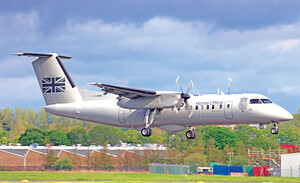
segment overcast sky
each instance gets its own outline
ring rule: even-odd
[[[38,109],[45,105],[30,62],[33,58],[11,56],[17,52],[56,52],[62,55],[72,56],[72,60],[63,61],[66,67],[79,88],[98,90],[98,88],[85,84],[91,82],[98,82],[144,89],[178,91],[175,81],[176,77],[180,76],[185,88],[191,78],[194,82],[196,88],[191,92],[200,94],[216,93],[218,88],[227,92],[227,77],[233,78],[232,93],[260,93],[270,97],[273,101],[282,106],[292,113],[297,112],[300,104],[300,1],[296,0],[262,0],[256,1],[248,0],[199,0],[195,1],[185,0],[156,1],[132,0],[63,1],[59,0],[44,1],[36,0],[0,0],[0,108],[11,107],[34,108]]]

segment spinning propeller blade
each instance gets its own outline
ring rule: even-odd
[[[188,93],[194,88],[194,84],[193,84],[192,80],[190,80],[186,93],[184,93],[182,88],[179,76],[176,79],[176,83],[181,92],[181,97],[178,102],[177,105],[174,106],[175,109],[176,107],[175,111],[178,115],[178,109],[184,105],[180,105],[184,103],[187,108],[188,112],[188,117],[190,118],[192,116],[193,112],[191,108],[193,107],[189,105],[188,100],[191,96]]]

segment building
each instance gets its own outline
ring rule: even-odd
[[[74,170],[84,170],[88,169],[99,170],[109,170],[132,171],[136,171],[143,170],[148,171],[148,162],[151,155],[162,154],[161,152],[166,152],[167,148],[161,145],[133,146],[127,146],[126,144],[116,147],[109,146],[105,147],[101,146],[91,146],[87,147],[81,146],[55,146],[51,147],[39,146],[0,146],[0,170],[44,170],[47,162],[47,156],[49,156],[50,152],[57,157],[57,160],[61,160],[67,157],[71,160]]]
[[[281,176],[284,177],[300,177],[300,153],[291,153],[289,154],[282,154],[281,157]]]

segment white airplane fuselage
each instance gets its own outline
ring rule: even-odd
[[[179,131],[183,130],[188,126],[211,125],[247,124],[252,124],[256,123],[267,124],[267,123],[284,121],[292,119],[292,115],[287,111],[275,103],[269,103],[249,104],[250,99],[264,99],[268,98],[259,94],[243,94],[221,95],[210,95],[192,96],[189,100],[194,114],[189,119],[188,116],[186,106],[181,107],[177,114],[173,108],[163,109],[156,114],[155,119],[151,127],[158,127],[168,131]],[[144,118],[146,110],[144,109],[128,109],[117,106],[118,98],[114,95],[108,94],[106,95],[98,95],[99,99],[98,100],[74,103],[57,104],[51,105],[45,107],[46,111],[53,114],[107,125],[125,128],[133,128],[139,130],[145,126]]]

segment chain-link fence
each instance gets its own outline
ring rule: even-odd
[[[190,166],[188,165],[184,165],[166,164],[152,163],[150,166],[150,173],[168,174],[190,174]]]

